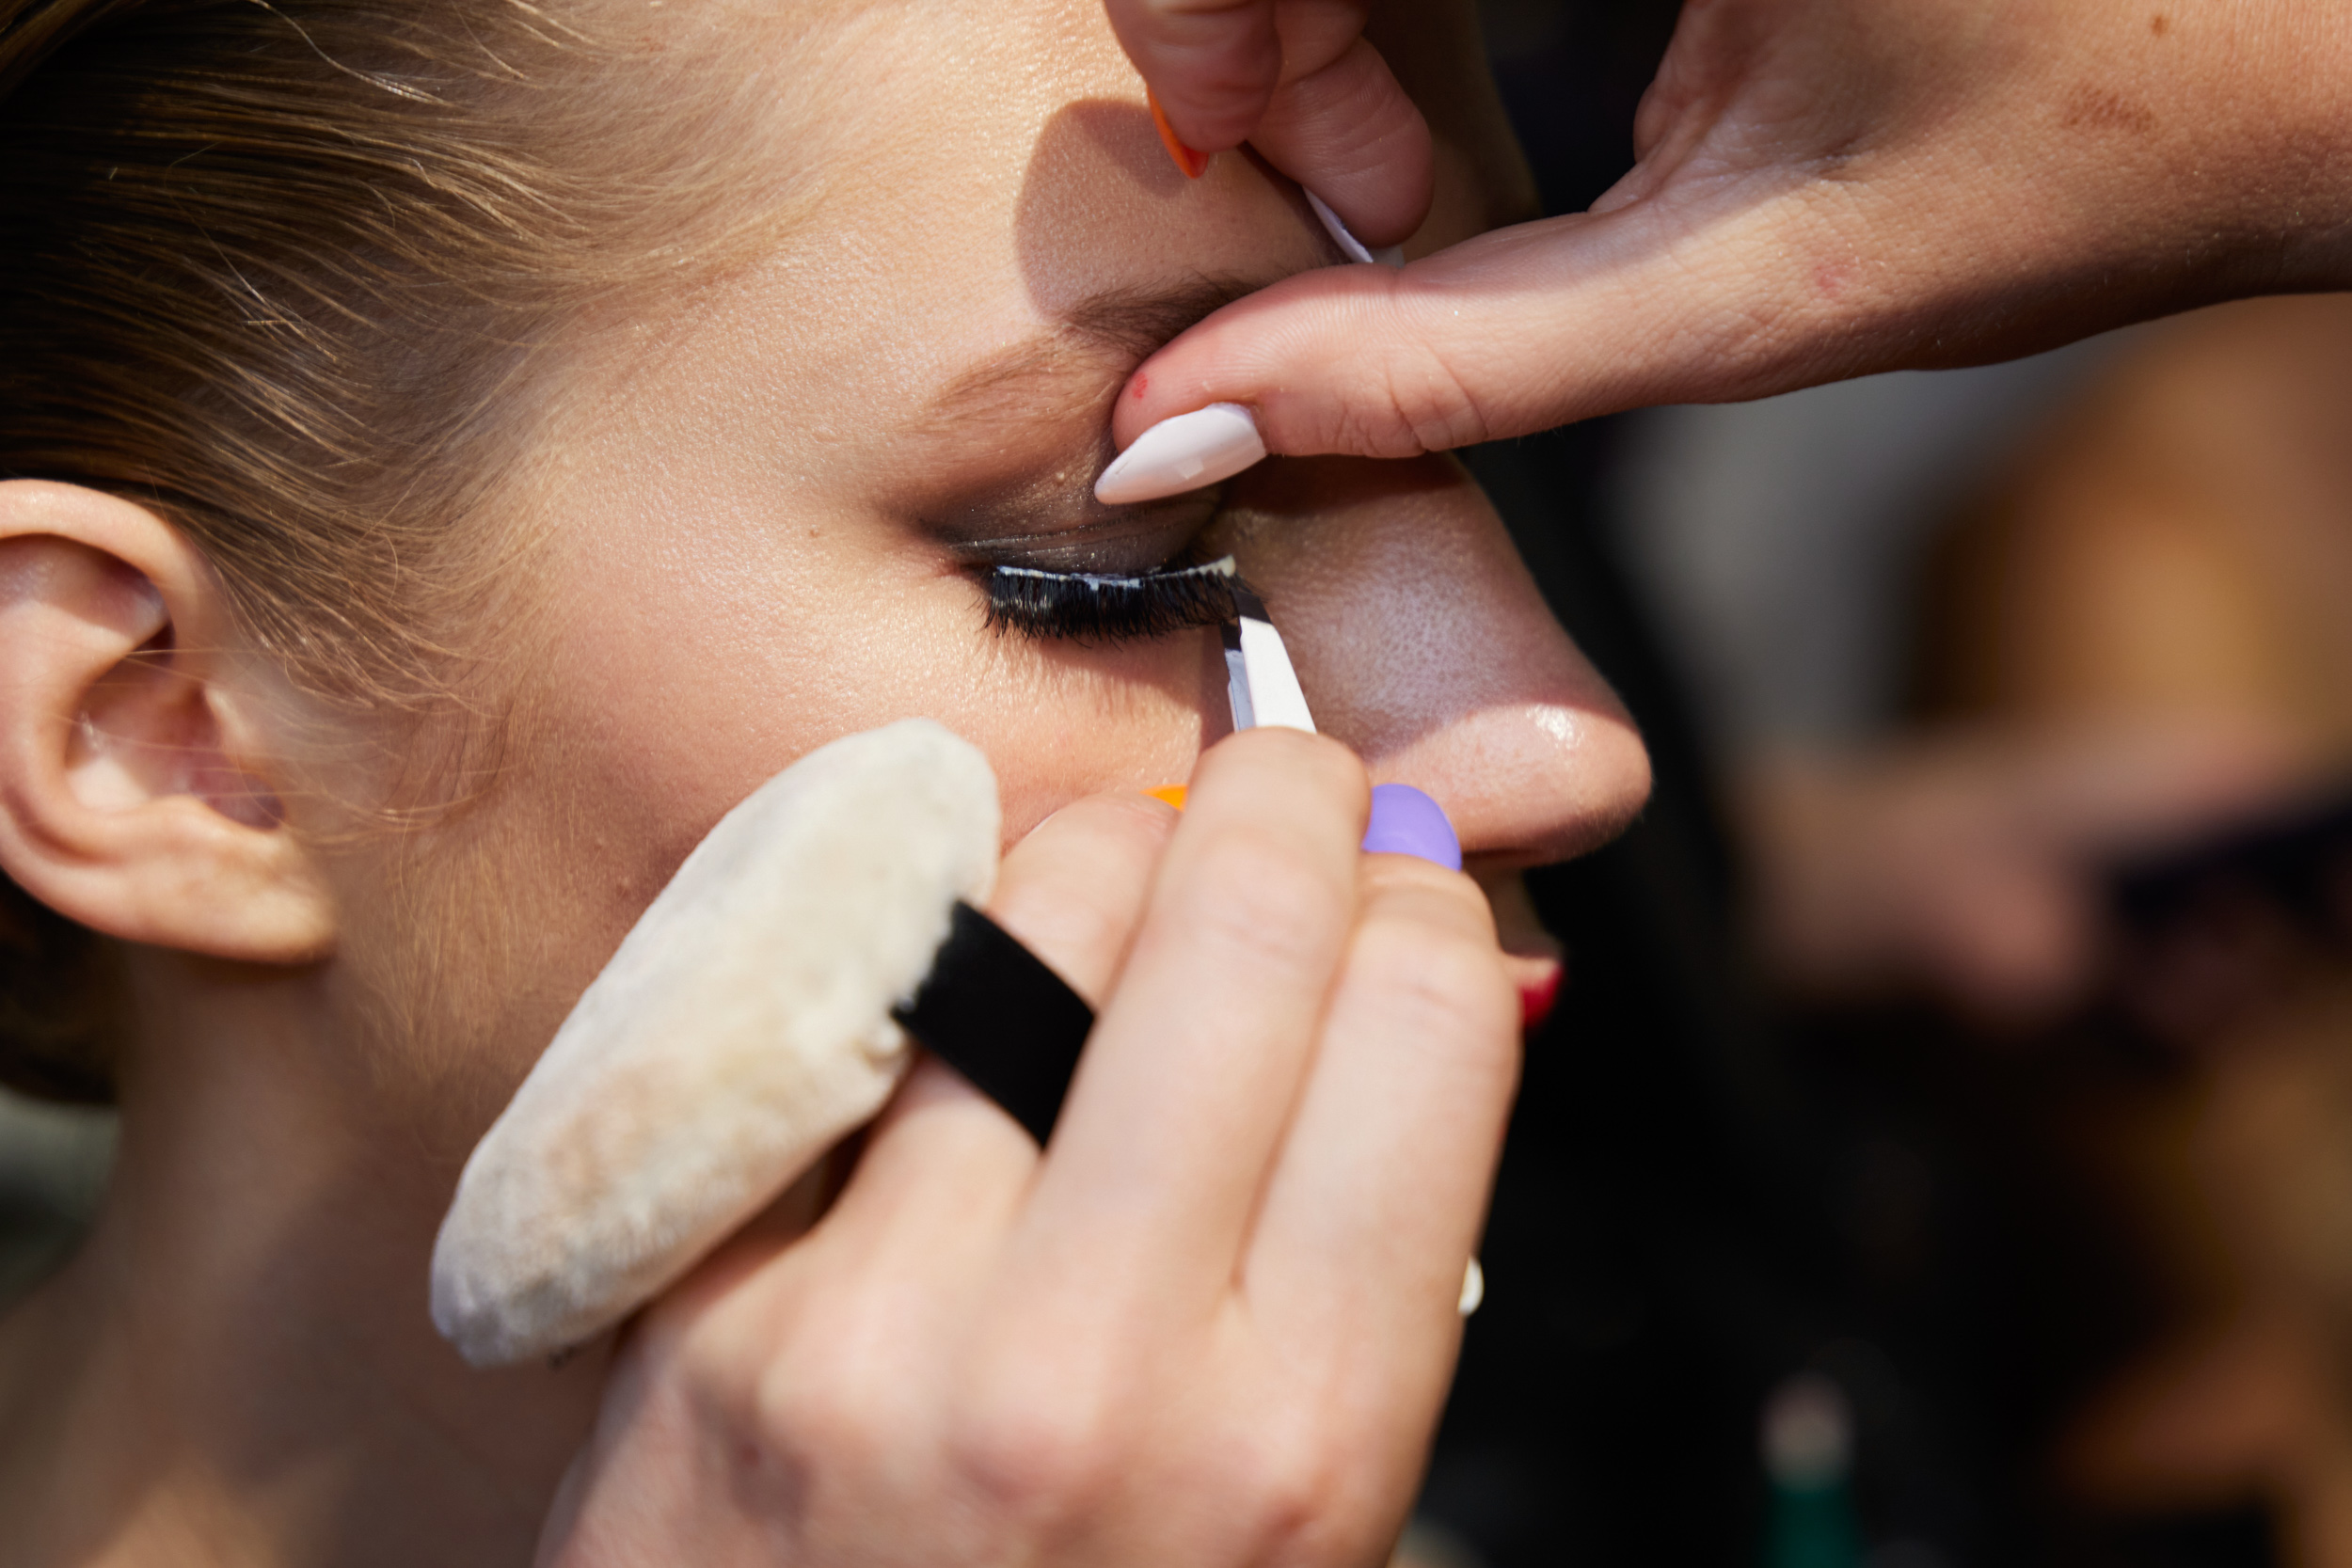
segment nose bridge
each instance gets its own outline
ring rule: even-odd
[[[1491,507],[1453,460],[1434,457],[1401,463],[1327,458],[1267,463],[1234,488],[1230,524],[1233,551],[1276,614],[1320,728],[1355,747],[1377,782],[1409,782],[1438,799],[1454,820],[1467,854],[1496,863],[1535,863],[1587,850],[1619,830],[1647,794],[1647,758],[1617,698],[1552,617]]]

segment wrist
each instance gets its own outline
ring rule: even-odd
[[[2176,242],[2192,260],[2192,305],[2246,294],[2352,289],[2352,6],[2306,0],[2267,0],[2206,16],[2153,14],[2143,24],[2156,69],[2175,73],[2182,88],[2160,105],[2178,128],[2168,136],[2168,181],[2153,199],[2171,201]]]

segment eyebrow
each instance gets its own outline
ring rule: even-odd
[[[1097,409],[1144,359],[1175,336],[1224,306],[1264,286],[1263,281],[1204,277],[1172,288],[1106,291],[1081,300],[1054,324],[959,374],[930,402],[917,422],[923,432],[944,434],[961,425],[1018,420],[1038,423],[1074,420]]]

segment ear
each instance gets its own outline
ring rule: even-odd
[[[84,926],[119,939],[248,962],[291,963],[321,957],[333,945],[333,905],[311,855],[282,824],[256,694],[234,686],[234,627],[226,598],[202,557],[171,526],[133,502],[80,486],[18,479],[0,483],[0,866],[37,900]]]

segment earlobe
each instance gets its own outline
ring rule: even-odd
[[[216,583],[194,546],[150,511],[104,492],[40,481],[0,481],[0,867],[35,898],[83,926],[123,940],[250,962],[292,963],[320,957],[333,945],[333,903],[307,848],[282,826],[268,759],[257,755],[250,698],[231,681],[232,620]]]

